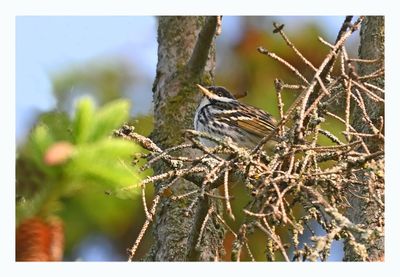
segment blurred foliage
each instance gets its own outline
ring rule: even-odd
[[[133,216],[132,200],[121,200],[127,198],[136,200],[141,188],[133,187],[150,172],[139,172],[137,166],[131,166],[132,155],[141,151],[140,147],[129,141],[112,137],[112,132],[128,120],[130,106],[127,100],[115,100],[96,110],[92,101],[88,99],[82,99],[77,104],[76,110],[73,118],[69,119],[65,112],[50,112],[42,115],[33,129],[26,143],[18,149],[16,172],[17,186],[17,224],[25,219],[35,217],[47,218],[57,214],[62,214],[65,221],[67,233],[67,246],[75,243],[93,227],[99,231],[112,234],[126,230],[131,224],[126,216]],[[130,190],[122,190],[126,186],[130,186]]]

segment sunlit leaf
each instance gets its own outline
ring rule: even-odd
[[[91,126],[90,141],[95,141],[103,137],[111,135],[113,131],[119,127],[129,119],[129,113],[130,105],[128,101],[119,99],[121,100],[116,100],[104,106],[96,112],[96,116],[94,119],[93,125]]]
[[[75,115],[73,122],[73,133],[77,144],[86,142],[89,138],[90,134],[90,130],[92,129],[94,117],[94,111],[95,113],[93,102],[89,98],[85,98],[81,100],[77,103]]]
[[[132,142],[120,139],[114,138],[106,138],[99,141],[92,143],[85,144],[80,146],[77,146],[74,159],[81,161],[98,162],[122,158],[128,158],[134,153],[138,151],[139,147]]]
[[[137,168],[130,166],[130,156],[138,150],[138,146],[131,142],[113,138],[114,139],[104,139],[94,143],[81,145],[82,146],[77,147],[72,159],[66,169],[67,174],[75,178],[78,177],[82,179],[112,188],[130,185],[140,180]]]

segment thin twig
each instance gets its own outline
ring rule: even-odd
[[[359,141],[360,139],[361,144],[363,147],[364,151],[368,154],[370,154],[370,152],[367,146],[362,138],[363,137],[358,137]],[[330,112],[327,112],[327,115],[331,116],[345,124],[345,120],[344,120],[338,116]],[[357,132],[355,128],[353,126],[349,125],[349,127],[353,132]]]
[[[299,70],[285,60],[280,57],[276,54],[267,50],[266,48],[262,47],[258,47],[257,49],[260,53],[265,55],[279,62],[284,65],[301,80],[306,84],[308,85],[309,83],[307,79],[301,74]]]
[[[153,204],[151,209],[150,212],[150,218],[147,218],[138,236],[135,241],[134,245],[129,249],[129,260],[127,261],[132,261],[136,253],[137,249],[145,234],[146,230],[147,230],[153,216],[154,216],[156,208],[159,202],[160,198],[160,197],[158,194],[153,200]]]
[[[278,105],[279,112],[280,118],[281,120],[284,116],[283,109],[284,104],[283,104],[281,92],[282,90],[282,83],[279,79],[275,79],[275,83],[274,81],[275,86],[275,90],[277,95]],[[279,136],[282,136],[283,134],[283,129],[284,131],[282,124],[279,128]]]
[[[361,91],[365,92],[367,96],[374,101],[379,102],[384,102],[384,99],[380,97],[368,89],[363,85],[355,81],[353,81],[353,84],[358,87]]]
[[[347,87],[345,87],[346,89],[346,98],[345,117],[345,131],[348,132],[349,132],[350,126],[350,107],[351,101],[350,103],[351,98],[351,94],[352,82],[350,79],[348,82],[346,82]],[[346,137],[347,141],[350,141],[350,138],[347,134]]]
[[[235,220],[235,216],[233,215],[231,206],[229,198],[229,192],[228,188],[229,184],[228,185],[229,168],[227,167],[224,174],[224,196],[226,205],[226,209],[228,214],[232,220]]]
[[[327,46],[331,49],[334,48],[334,45],[328,42],[321,37],[318,37],[318,40],[322,43]]]
[[[265,226],[267,226],[268,230],[258,222],[255,223],[255,225],[275,242],[281,251],[282,254],[286,261],[289,262],[290,260],[287,255],[286,251],[283,246],[281,241],[270,228],[270,227],[264,217],[263,219],[263,223],[264,221]]]
[[[300,59],[314,71],[317,71],[317,69],[310,61],[306,59],[300,51],[296,48],[283,31],[283,28],[278,28],[279,26],[274,21],[273,26],[274,26],[276,31],[280,34],[286,43],[296,54]]]

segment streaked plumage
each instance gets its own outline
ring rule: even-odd
[[[264,137],[274,129],[276,125],[276,120],[268,113],[258,108],[241,103],[234,98],[225,88],[213,86],[204,88],[198,84],[200,91],[205,95],[197,108],[194,120],[194,128],[198,131],[206,132],[216,137],[221,138],[225,136],[229,137],[240,146],[248,148],[254,148],[260,141]],[[209,141],[203,138],[202,143],[209,146],[214,145]]]

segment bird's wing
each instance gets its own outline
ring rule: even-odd
[[[267,136],[271,131],[275,129],[276,125],[276,122],[273,117],[269,114],[261,110],[257,109],[245,109],[243,116],[238,117],[237,122],[238,126],[247,132],[261,138]],[[248,113],[248,116],[245,114]]]

